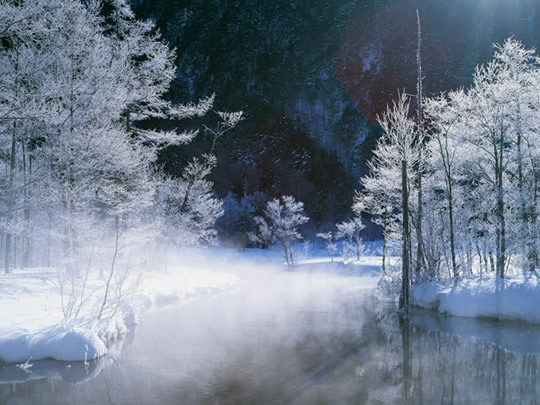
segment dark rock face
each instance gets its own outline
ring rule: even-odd
[[[540,30],[537,15],[540,4],[534,0],[339,0],[330,2],[322,0],[277,0],[273,1],[235,0],[140,0],[135,3],[139,16],[155,19],[166,40],[177,48],[178,78],[173,89],[174,98],[189,99],[217,91],[223,104],[230,108],[248,107],[258,117],[268,111],[305,110],[307,103],[316,108],[316,100],[339,99],[344,105],[351,98],[370,119],[383,110],[399,89],[415,90],[416,8],[420,11],[423,35],[423,54],[427,93],[433,93],[464,85],[469,82],[475,65],[489,59],[493,52],[492,45],[512,35],[530,46],[540,43]]]
[[[262,191],[270,197],[296,191],[291,178],[302,178],[301,197],[319,201],[313,213],[319,221],[340,220],[348,211],[324,210],[338,198],[344,208],[352,201],[352,190],[359,187],[358,179],[367,171],[366,165],[379,133],[375,120],[402,88],[414,95],[416,79],[416,8],[421,12],[423,38],[423,65],[425,76],[425,93],[429,95],[469,84],[476,64],[488,61],[493,55],[493,44],[513,35],[530,47],[540,43],[540,28],[537,14],[540,4],[536,0],[223,0],[133,0],[137,16],[155,20],[165,39],[177,49],[178,76],[171,89],[170,98],[179,101],[193,100],[215,92],[217,96],[217,109],[245,111],[248,119],[236,133],[217,148],[219,164],[214,174],[218,194],[223,198],[231,188],[236,193]],[[164,163],[175,156],[206,151],[206,142],[202,139],[182,152],[168,151]],[[328,174],[337,180],[319,182],[318,168],[313,166],[331,161],[333,166]],[[276,137],[295,138],[295,143],[276,141]],[[321,158],[320,149],[336,157]],[[343,197],[344,184],[351,192]]]

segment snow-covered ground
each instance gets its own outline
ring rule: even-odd
[[[311,249],[308,261],[298,256],[297,265],[292,269],[287,269],[279,251],[252,249],[183,249],[167,258],[167,271],[147,271],[142,274],[137,289],[124,299],[113,313],[96,320],[96,315],[103,292],[103,277],[90,276],[87,282],[85,296],[89,303],[82,304],[79,315],[66,322],[62,309],[62,298],[57,270],[50,268],[16,269],[12,274],[0,274],[0,361],[20,363],[20,367],[31,371],[33,361],[48,358],[67,361],[88,361],[105,355],[127,332],[130,324],[135,324],[140,314],[149,310],[158,310],[165,306],[181,304],[193,298],[211,296],[224,291],[231,291],[237,288],[242,278],[253,272],[267,268],[273,271],[330,272],[352,275],[368,276],[374,287],[382,258],[375,256],[365,256],[359,261],[344,261],[340,258],[330,259],[324,249]],[[69,279],[63,295],[64,303],[70,298]]]
[[[484,276],[480,278],[461,280],[458,285],[435,283],[425,283],[413,286],[411,291],[414,304],[420,307],[433,309],[445,314],[464,317],[483,317],[518,320],[534,323],[540,323],[540,279],[536,273],[532,273],[527,276],[515,275],[501,280],[491,276]]]
[[[324,249],[312,247],[308,258],[298,255],[294,268],[287,268],[279,252],[255,249],[183,249],[168,259],[169,265],[167,271],[148,271],[143,273],[136,291],[117,307],[119,309],[96,321],[96,298],[93,305],[83,305],[80,315],[69,321],[64,320],[57,271],[49,268],[17,269],[11,274],[0,274],[0,361],[20,363],[20,369],[31,370],[33,361],[47,358],[69,361],[88,361],[102,356],[114,349],[114,343],[122,339],[131,324],[137,323],[138,316],[145,311],[158,310],[165,306],[181,304],[193,298],[212,296],[225,291],[234,291],[244,278],[251,277],[266,268],[274,271],[327,272],[349,276],[360,276],[367,280],[366,288],[375,288],[380,273],[381,257],[374,255],[362,256],[359,260],[336,258],[332,260]],[[452,284],[430,283],[415,285],[411,288],[413,303],[419,307],[433,309],[446,314],[464,317],[486,317],[527,321],[540,324],[540,278],[534,273],[527,276],[513,276],[501,281],[487,275],[480,279],[464,279],[455,288]],[[102,296],[103,279],[96,276],[88,280],[88,290]],[[64,292],[64,301],[68,298]]]
[[[232,274],[189,266],[170,266],[166,272],[150,272],[142,275],[139,287],[134,295],[125,303],[120,306],[116,314],[95,321],[95,306],[88,305],[81,310],[80,316],[69,321],[64,320],[56,270],[48,268],[30,269],[17,269],[12,274],[0,274],[0,362],[21,362],[21,367],[30,370],[32,366],[32,360],[51,358],[56,360],[77,361],[94,359],[107,353],[108,347],[114,341],[121,338],[131,323],[137,323],[137,317],[142,311],[167,305],[180,303],[195,297],[215,295],[220,292],[236,288],[239,282],[238,277]],[[103,283],[96,279],[88,279],[88,291]]]

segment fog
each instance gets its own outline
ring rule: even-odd
[[[258,400],[272,402],[282,398],[298,395],[315,376],[323,376],[355,352],[363,322],[363,312],[360,308],[366,295],[364,283],[360,279],[326,274],[305,274],[272,269],[236,268],[242,273],[243,281],[239,291],[201,301],[195,301],[179,309],[163,311],[156,316],[147,317],[148,323],[139,332],[138,339],[146,342],[150,362],[157,358],[165,360],[159,367],[160,374],[177,382],[178,375],[183,376],[183,385],[192,396],[189,402],[196,403],[203,400],[208,391],[214,392],[211,396],[231,396],[244,403]],[[168,343],[163,344],[163,336],[158,336],[153,332],[164,324],[170,326],[165,339]],[[139,358],[140,366],[145,367],[145,358]]]
[[[414,311],[410,323],[401,322],[396,314],[372,296],[378,278],[370,264],[347,267],[337,262],[287,268],[278,260],[231,251],[217,258],[211,251],[194,252],[184,251],[168,257],[170,270],[174,270],[175,263],[236,274],[241,280],[238,289],[207,297],[194,298],[182,305],[150,310],[115,355],[88,366],[51,362],[46,363],[57,374],[42,372],[42,378],[16,384],[14,375],[9,383],[0,384],[0,403],[21,404],[38,400],[45,403],[146,404],[239,404],[396,403],[491,403],[495,404],[534,403],[536,390],[540,385],[538,372],[537,332],[531,334],[527,354],[505,344],[518,336],[526,340],[520,325],[485,321],[448,319],[435,313]]]
[[[59,387],[65,387],[70,394],[71,402],[83,397],[89,402],[85,392],[92,387],[97,404],[110,396],[123,403],[142,403],[141,391],[144,398],[151,398],[153,392],[159,392],[159,402],[177,404],[178,386],[183,398],[190,397],[184,403],[197,403],[206,399],[209,391],[224,392],[239,390],[238,395],[244,395],[238,385],[240,380],[251,391],[258,386],[268,401],[284,396],[299,395],[302,388],[315,375],[323,375],[332,369],[330,364],[345,360],[355,349],[364,320],[361,308],[377,280],[372,267],[367,267],[363,275],[351,275],[339,264],[316,264],[309,273],[305,267],[289,269],[278,260],[270,261],[268,257],[252,257],[244,259],[242,253],[229,252],[221,257],[212,256],[212,251],[183,251],[167,256],[167,266],[171,272],[179,265],[235,274],[241,279],[238,289],[209,297],[195,298],[180,306],[172,306],[162,309],[152,309],[143,315],[139,326],[135,330],[133,344],[125,344],[112,363],[102,367],[91,366],[86,373],[64,377],[72,370],[79,370],[58,362],[49,362],[50,372],[41,375],[57,382],[54,392],[43,392],[43,382],[30,381],[25,385],[57,400]],[[94,381],[80,385],[76,391],[69,387],[70,382],[87,380],[91,376]],[[108,391],[102,381],[114,380],[115,389]],[[360,274],[360,267],[353,271]]]

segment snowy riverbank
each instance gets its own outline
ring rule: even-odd
[[[211,295],[236,288],[239,283],[238,277],[232,274],[193,267],[177,267],[171,266],[167,272],[151,272],[142,274],[140,284],[135,295],[125,302],[121,302],[115,314],[98,320],[93,315],[95,306],[89,305],[83,308],[79,317],[66,322],[63,316],[60,291],[57,280],[56,270],[48,268],[30,269],[16,269],[13,273],[0,275],[0,362],[28,362],[20,366],[30,369],[32,360],[36,360],[49,358],[68,361],[82,361],[94,359],[107,353],[109,346],[125,334],[129,326],[137,322],[138,315],[146,310],[184,302],[192,298]],[[87,284],[89,289],[100,284],[98,279],[90,279]]]
[[[133,281],[139,286],[116,303],[116,307],[100,320],[95,320],[103,294],[103,279],[92,273],[85,285],[86,292],[82,294],[79,286],[78,292],[87,302],[80,306],[80,312],[75,319],[65,321],[62,309],[62,298],[57,271],[51,268],[17,269],[11,274],[0,274],[0,362],[16,362],[31,368],[31,361],[49,358],[68,361],[81,361],[90,360],[103,356],[127,333],[130,326],[138,322],[138,316],[145,311],[180,304],[195,297],[207,297],[236,289],[240,282],[239,274],[247,276],[263,269],[274,271],[325,272],[353,276],[368,276],[374,288],[378,275],[381,258],[376,256],[365,256],[359,261],[347,261],[337,258],[332,262],[323,250],[311,250],[309,260],[299,260],[297,265],[287,269],[279,251],[254,249],[239,250],[233,249],[183,249],[163,260],[169,261],[168,271],[146,271],[140,274],[140,281],[135,281],[138,277],[135,273],[123,288],[129,290]],[[70,279],[64,287],[64,309],[69,296],[70,288]]]
[[[461,280],[455,288],[452,284],[424,283],[413,286],[411,291],[413,303],[422,308],[433,309],[445,314],[463,317],[486,317],[500,319],[518,320],[527,322],[540,324],[540,280],[536,272],[526,276],[512,276],[501,280],[491,276],[484,276],[480,278]]]

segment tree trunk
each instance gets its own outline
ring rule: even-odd
[[[46,267],[50,268],[51,264],[51,247],[52,219],[52,215],[49,209],[47,213],[48,215],[48,222],[47,237],[47,241],[46,262]]]
[[[447,177],[448,198],[449,210],[449,225],[450,237],[451,259],[454,280],[454,284],[456,284],[458,279],[459,275],[456,263],[455,242],[454,224],[453,205],[453,199],[452,184],[451,173]]]
[[[409,248],[408,244],[409,234],[408,200],[407,173],[407,161],[402,159],[402,210],[403,220],[402,227],[402,288],[399,302],[399,306],[404,312],[404,316],[408,318],[409,310]]]
[[[496,160],[495,165],[496,187],[496,216],[497,220],[496,233],[496,262],[497,276],[504,279],[505,273],[506,245],[505,225],[504,204],[503,181],[503,149],[504,145],[503,138],[501,134],[499,149],[499,152],[495,146],[495,152]]]
[[[416,278],[418,281],[421,277],[422,263],[423,254],[422,249],[423,245],[422,240],[423,240],[422,227],[423,216],[422,207],[423,203],[422,188],[422,143],[419,136],[418,146],[419,162],[420,167],[418,167],[418,211],[416,227],[417,237],[416,268]],[[419,12],[417,8],[416,12],[417,14],[417,104],[418,102],[417,111],[417,129],[419,134],[424,130],[423,113],[423,103],[422,99],[423,85],[421,57],[421,28]]]
[[[446,134],[444,140],[444,146],[440,137],[437,138],[445,173],[445,182],[447,190],[448,211],[449,221],[449,233],[450,241],[451,259],[452,271],[454,279],[454,283],[456,283],[459,276],[456,262],[455,243],[454,216],[453,191],[453,176],[451,163],[448,148],[448,139]]]
[[[287,242],[281,239],[279,241],[281,245],[284,252],[285,257],[288,268],[291,265],[290,260]]]
[[[422,177],[421,170],[419,170],[418,175],[418,198],[417,202],[418,206],[418,210],[416,226],[417,245],[416,256],[416,270],[415,268],[416,276],[416,280],[420,280],[422,275],[422,265],[423,253],[422,248],[423,244],[422,223],[422,218],[423,214],[422,209],[423,200],[422,193]],[[419,155],[421,156],[421,151],[419,151]]]
[[[8,188],[8,226],[13,226],[13,223],[15,215],[14,209],[15,205],[14,176],[15,172],[16,134],[16,121],[13,124],[13,130],[11,143],[10,166],[10,170]],[[13,245],[12,247],[13,237],[12,232],[9,228],[6,233],[5,256],[5,273],[10,273],[12,265],[12,256]]]
[[[289,241],[288,246],[288,247],[290,258],[290,262],[291,266],[294,265],[294,261],[293,256],[292,247]]]
[[[32,155],[28,154],[28,177],[27,174],[27,161],[24,141],[22,145],[24,184],[24,226],[23,249],[23,260],[22,265],[25,269],[30,266],[31,250],[31,214],[29,190],[29,180],[31,179],[32,171]]]
[[[493,255],[493,253],[490,249],[489,255],[489,259],[491,271],[494,273],[496,273],[495,263]]]
[[[6,234],[5,257],[5,273],[10,273],[12,263],[11,256],[13,236],[9,227],[13,226],[13,224],[16,215],[14,211],[15,205],[14,174],[15,174],[16,162],[15,158],[16,150],[17,121],[13,120],[13,127],[11,143],[10,166],[8,189],[8,201],[7,205],[8,217],[7,221],[8,227]],[[15,82],[15,93],[18,97],[18,72],[19,68],[18,61],[18,52],[14,67],[16,75]]]
[[[477,240],[476,243],[476,247],[479,263],[479,277],[482,278],[483,268],[482,260],[482,256],[481,251]]]
[[[537,249],[538,231],[537,219],[538,217],[537,210],[540,178],[540,173],[536,168],[534,162],[532,162],[533,166],[532,170],[533,182],[532,186],[533,190],[533,202],[529,204],[529,223],[528,254],[529,270],[534,272],[539,263],[539,257]]]
[[[385,274],[386,266],[386,249],[387,241],[386,237],[387,227],[387,219],[386,208],[384,209],[383,224],[383,240],[382,261],[382,271],[383,275]]]

